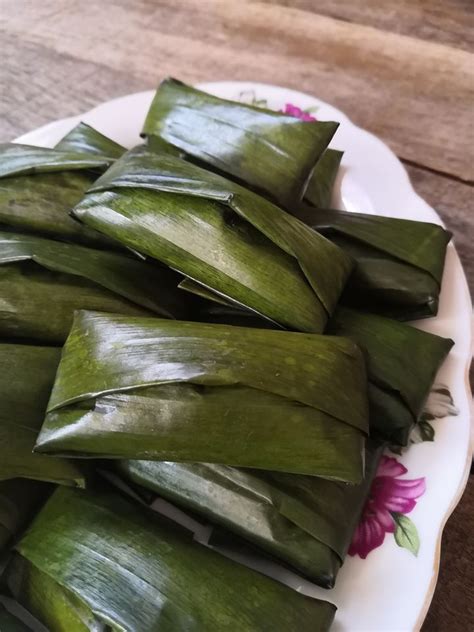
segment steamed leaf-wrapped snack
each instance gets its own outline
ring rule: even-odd
[[[79,151],[70,145],[74,151],[35,147],[11,143],[0,145],[0,227],[38,234],[64,240],[99,246],[109,246],[113,243],[94,231],[82,226],[70,216],[70,211],[100,174],[114,161],[113,157],[99,155],[95,152]]]
[[[234,177],[244,184],[270,196],[283,206],[290,206],[302,198],[314,166],[328,145],[338,126],[335,122],[305,121],[280,113],[237,102],[226,100],[203,92],[174,79],[167,79],[159,86],[145,121],[143,135],[147,137],[157,136],[168,143],[175,146],[208,166]]]
[[[93,457],[211,462],[324,476],[355,483],[360,481],[363,473],[363,450],[367,428],[366,376],[362,354],[352,342],[344,338],[196,323],[80,312],[76,316],[62,355],[46,418],[35,449],[42,452]]]
[[[87,611],[96,625],[103,623],[117,630],[132,630],[136,632],[187,630],[224,630],[246,632],[265,629],[284,632],[291,629],[321,632],[328,630],[334,616],[335,608],[332,604],[305,596],[277,582],[205,548],[150,513],[142,513],[133,505],[112,492],[84,492],[60,489],[49,500],[17,547],[19,555],[7,577],[8,586],[15,596],[27,609],[30,601],[37,606],[35,614],[40,618],[45,615],[45,622],[52,631],[60,629],[61,607],[45,608],[32,595],[41,588],[42,575],[52,589],[45,599],[57,599],[53,582],[66,592],[65,599],[74,600],[77,624],[67,631],[96,629],[88,622],[80,628],[79,623]]]
[[[24,528],[51,490],[51,486],[36,481],[17,478],[10,480],[0,480],[0,554],[10,544],[21,529]],[[3,630],[0,625],[0,630]]]
[[[343,249],[357,262],[342,298],[343,302],[370,311],[401,320],[409,320],[436,315],[447,247],[451,236],[442,226],[424,222],[334,210],[324,210],[305,207],[297,216]]]
[[[410,432],[420,415],[437,373],[453,344],[452,340],[422,331],[406,324],[376,315],[340,307],[335,313],[328,326],[328,333],[350,338],[362,349],[366,357],[369,384],[368,389],[371,433],[395,444],[406,445]]]
[[[80,122],[55,146],[56,150],[77,152],[97,155],[115,159],[119,158],[126,150],[124,147],[99,132],[84,122]]]
[[[225,298],[264,316],[277,324],[291,329],[319,333],[323,331],[329,315],[333,312],[352,268],[352,260],[329,241],[267,200],[233,182],[172,155],[152,152],[145,147],[138,147],[123,156],[96,182],[83,200],[74,210],[75,216],[88,225],[143,254],[157,259]]]
[[[333,189],[343,154],[343,152],[338,150],[328,148],[317,162],[305,193],[305,200],[313,206],[322,209],[330,208]]]
[[[89,309],[136,315],[154,312],[163,317],[172,317],[185,314],[186,295],[176,288],[177,278],[173,272],[122,254],[16,233],[0,233],[0,335],[4,337],[19,338],[51,343],[62,343],[66,338],[71,325],[74,311],[78,309]]]
[[[350,544],[351,538],[364,504],[381,452],[380,448],[371,448],[367,453],[365,479],[358,485],[349,485],[316,477],[234,468],[222,465],[199,463],[184,464],[180,463],[130,460],[118,462],[117,467],[120,474],[139,487],[156,493],[179,506],[207,519],[212,523],[223,527],[250,542],[311,580],[325,587],[332,587]]]
[[[38,454],[33,454],[33,447],[43,420],[61,353],[59,348],[9,344],[0,344],[0,445],[2,449],[2,457],[0,461],[0,480],[22,477],[63,484],[84,486],[84,476],[76,464],[64,459],[53,458]]]

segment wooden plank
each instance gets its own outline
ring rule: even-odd
[[[432,603],[426,619],[422,627],[422,632],[465,632],[474,630],[474,568],[472,562],[474,558],[474,539],[472,535],[472,520],[474,509],[474,475],[471,474],[463,497],[447,523],[442,538],[440,572]]]
[[[2,59],[0,70],[0,142],[7,142],[30,130],[57,119],[79,114],[99,103],[115,97],[144,89],[145,83],[127,73],[114,70],[96,63],[83,61],[66,54],[60,54],[51,49],[41,45],[25,42],[13,35],[3,33],[1,37]]]
[[[474,296],[474,229],[472,216],[474,196],[474,187],[447,177],[410,165],[405,164],[414,187],[418,194],[426,200],[439,214],[445,223],[447,228],[453,233],[453,239],[461,259],[469,285],[471,296]]]
[[[3,0],[3,29],[25,40],[46,46],[58,54],[67,54],[129,75],[151,87],[169,73],[188,81],[227,79],[249,79],[284,85],[315,94],[341,108],[357,123],[382,137],[403,158],[465,180],[474,180],[474,170],[471,149],[474,145],[471,106],[474,89],[474,56],[464,51],[294,9],[255,2],[216,0],[158,0],[141,0],[131,3],[124,0],[90,1],[86,9],[74,0],[46,0],[40,3],[29,0]],[[89,91],[94,93],[94,80],[92,76]]]
[[[262,0],[270,4],[288,6],[320,14],[358,24],[364,24],[388,31],[452,46],[472,52],[474,48],[474,13],[472,0],[398,0],[390,2],[377,0],[307,0]]]

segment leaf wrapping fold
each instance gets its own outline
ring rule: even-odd
[[[173,272],[122,254],[94,249],[23,234],[0,232],[0,332],[5,335],[51,342],[63,342],[70,328],[74,310],[84,308],[132,314],[146,314],[149,310],[169,318],[186,313],[186,296],[177,289],[178,278]]]
[[[63,484],[84,486],[84,476],[76,464],[63,459],[53,458],[38,454],[33,454],[32,450],[44,416],[60,357],[60,349],[51,347],[41,347],[26,345],[0,344],[0,445],[3,449],[0,464],[0,480],[23,477]]]
[[[98,233],[73,220],[69,213],[72,207],[76,205],[100,173],[113,162],[114,157],[100,155],[100,149],[107,149],[108,154],[112,154],[111,141],[88,126],[81,124],[62,140],[65,150],[34,147],[12,143],[0,145],[0,225],[8,228],[101,247],[105,246],[116,248],[118,246]]]
[[[84,153],[108,157],[108,158],[117,159],[127,150],[124,147],[99,132],[84,122],[79,122],[55,147],[56,150],[71,152]]]
[[[145,121],[143,135],[151,137],[157,136],[203,162],[270,196],[283,206],[289,206],[302,198],[314,165],[328,145],[338,126],[335,122],[306,122],[290,116],[241,103],[225,100],[208,94],[173,79],[167,79],[159,86]]]
[[[332,604],[309,598],[195,543],[188,537],[176,532],[153,516],[143,514],[127,501],[111,493],[68,493],[58,490],[49,501],[17,548],[21,556],[72,594],[100,621],[120,630],[147,632],[151,630],[169,631],[182,629],[207,630],[238,630],[252,632],[257,629],[287,630],[295,626],[299,630],[317,630],[323,632],[329,628],[335,609]]]
[[[80,312],[76,317],[64,351],[49,405],[49,411],[35,450],[84,456],[95,454],[113,458],[148,458],[162,460],[215,462],[321,475],[358,483],[361,477],[364,438],[367,428],[366,378],[363,358],[354,343],[342,338],[194,323]]]
[[[407,320],[436,315],[447,246],[452,235],[439,225],[423,222],[333,210],[312,209],[303,206],[299,212],[298,217],[326,236],[343,249],[357,262],[342,298],[343,302],[402,320]]]
[[[328,326],[328,333],[349,337],[365,352],[369,384],[369,401],[371,428],[385,440],[406,445],[410,431],[418,419],[437,373],[453,345],[453,341],[415,328],[406,324],[376,315],[340,307],[333,316]]]
[[[138,251],[158,259],[215,292],[285,326],[303,331],[322,332],[329,313],[333,311],[352,268],[352,260],[329,241],[265,199],[219,175],[206,171],[175,156],[151,152],[145,147],[137,147],[123,156],[96,182],[82,202],[74,210],[75,216],[88,225]]]
[[[333,189],[343,154],[342,151],[327,148],[315,165],[312,175],[305,193],[305,199],[308,203],[317,208],[322,209],[330,207]]]
[[[356,524],[366,498],[381,452],[378,447],[367,451],[365,478],[360,485],[352,486],[320,478],[229,467],[220,465],[200,463],[187,464],[168,462],[138,461],[119,461],[116,466],[120,474],[141,488],[153,491],[170,501],[205,518],[256,545],[261,550],[287,564],[313,581],[325,587],[333,586],[340,566],[344,559]]]

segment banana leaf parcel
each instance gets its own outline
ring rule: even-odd
[[[48,494],[51,490],[51,486],[35,481],[18,478],[10,480],[0,480],[0,553],[8,546],[20,530],[24,528],[39,507],[46,499]]]
[[[81,153],[91,154],[110,158],[114,160],[120,157],[126,150],[124,147],[99,132],[84,122],[81,122],[71,130],[55,147],[56,150]]]
[[[330,207],[333,190],[343,153],[342,151],[331,149],[328,148],[323,154],[316,164],[312,175],[305,193],[305,201],[311,205],[320,209],[325,209]]]
[[[210,168],[228,174],[248,186],[268,195],[283,207],[290,207],[293,203],[302,199],[314,166],[325,150],[338,127],[338,122],[308,122],[280,113],[233,101],[225,100],[203,92],[174,79],[166,79],[158,88],[144,124],[143,135],[147,137],[156,136],[202,162]]]
[[[326,632],[333,620],[335,608],[332,604],[305,596],[273,580],[228,559],[192,541],[189,536],[175,530],[150,512],[143,513],[123,498],[110,492],[87,492],[59,489],[49,500],[17,547],[19,555],[11,568],[7,579],[9,587],[18,601],[28,608],[54,632],[61,629],[62,610],[72,601],[75,622],[67,630],[71,632],[96,629],[101,622],[115,630],[139,632],[189,630],[201,631],[222,630],[252,632],[256,630]],[[41,600],[34,594],[40,590],[44,596]],[[83,620],[88,610],[90,619]],[[43,576],[47,583],[42,587]]]
[[[155,313],[169,318],[185,313],[186,295],[176,288],[177,280],[175,273],[124,254],[94,249],[24,234],[0,233],[0,336],[33,340],[37,342],[62,343],[66,339],[72,322],[73,314],[76,309],[89,309],[133,315]]]
[[[66,137],[64,149],[43,148],[17,144],[0,144],[0,227],[43,235],[49,237],[96,246],[118,247],[108,239],[74,220],[70,215],[71,208],[80,201],[86,191],[97,178],[114,160],[114,156],[102,156],[91,148],[100,146],[95,130],[82,128],[72,132],[70,138]],[[83,136],[82,147],[74,144],[74,137],[77,142],[79,136]],[[102,140],[102,147],[112,153],[111,148]]]
[[[367,427],[366,379],[364,362],[360,350],[350,341],[343,338],[195,323],[79,312],[63,351],[46,418],[35,448],[39,452],[91,457],[144,459],[186,462],[211,462],[323,476],[356,483],[363,477],[363,452]]]
[[[305,208],[298,216],[347,252],[357,263],[342,298],[344,303],[400,320],[410,320],[436,315],[447,247],[452,235],[438,224],[333,210],[320,210]]]
[[[60,357],[60,349],[51,347],[42,347],[26,345],[0,344],[0,444],[2,455],[0,462],[0,481],[19,477],[35,479],[63,484],[84,486],[84,476],[77,465],[64,459],[52,458],[32,452],[37,435],[41,427]]]
[[[398,445],[406,445],[411,430],[421,414],[437,372],[454,344],[452,340],[422,331],[406,324],[379,316],[341,307],[336,312],[328,325],[328,333],[352,339],[365,352],[369,384],[368,388],[371,434],[377,435],[385,440]]]
[[[157,259],[218,294],[268,318],[284,327],[316,333],[322,332],[329,316],[333,311],[352,268],[352,260],[337,247],[298,220],[256,194],[222,177],[172,155],[152,152],[142,145],[130,151],[117,161],[93,186],[82,202],[73,211],[78,219],[138,252]]]
[[[381,448],[371,447],[367,452],[365,479],[358,485],[349,485],[316,477],[234,468],[222,465],[199,463],[185,464],[181,463],[131,460],[117,462],[118,471],[128,480],[141,487],[156,493],[183,508],[199,515],[239,536],[323,587],[333,587],[339,569],[345,557],[369,490],[381,453]]]

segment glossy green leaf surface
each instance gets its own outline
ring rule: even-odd
[[[316,164],[306,190],[305,195],[305,200],[314,207],[321,209],[327,209],[331,204],[332,192],[343,154],[341,151],[328,148],[322,155]]]
[[[173,272],[144,262],[126,255],[46,239],[24,234],[0,232],[0,334],[11,337],[31,339],[48,342],[63,342],[69,331],[74,311],[78,309],[88,309],[131,314],[146,314],[149,310],[169,318],[186,313],[186,295],[176,288],[178,280]]]
[[[108,632],[106,626],[96,618],[92,610],[74,594],[55,581],[53,577],[43,572],[20,555],[15,553],[8,565],[6,573],[6,580],[9,590],[23,607],[46,626],[49,632]]]
[[[173,79],[167,79],[159,86],[145,121],[143,132],[144,136],[157,136],[209,165],[235,177],[240,181],[269,195],[284,207],[302,198],[314,165],[327,147],[338,126],[336,122],[306,122],[290,116],[241,103],[222,99],[208,94]]]
[[[370,383],[369,396],[371,425],[387,440],[392,441],[400,440],[403,445],[407,442],[409,431],[418,419],[437,373],[440,367],[453,345],[453,341],[415,328],[406,324],[379,316],[341,307],[335,312],[328,326],[328,333],[350,337],[366,354],[368,378]]]
[[[119,461],[117,467],[122,476],[136,484],[154,492],[183,508],[193,512],[245,539],[320,585],[330,588],[334,583],[338,570],[345,556],[372,480],[380,454],[379,449],[367,451],[366,473],[364,481],[359,485],[352,486],[315,477],[234,468],[220,465],[199,463],[186,464],[169,462],[137,461]]]
[[[284,326],[304,331],[322,332],[329,314],[333,311],[352,267],[352,260],[338,248],[293,217],[258,195],[224,178],[171,155],[153,153],[145,147],[136,147],[115,163],[74,210],[76,217],[87,224],[137,251],[158,259],[209,289]]]
[[[95,231],[81,225],[69,215],[71,208],[77,204],[100,173],[119,155],[116,144],[86,125],[80,124],[61,142],[62,148],[49,149],[11,143],[0,145],[0,225],[13,229],[91,245],[117,247]],[[107,151],[106,157],[100,154],[102,150]]]
[[[48,575],[89,608],[96,618],[118,630],[140,632],[185,630],[238,630],[244,632],[266,629],[284,632],[293,629],[323,632],[329,628],[336,610],[332,604],[307,597],[195,543],[156,518],[137,511],[136,507],[115,494],[65,491],[61,489],[54,494],[17,547],[19,553],[44,574]]]
[[[19,478],[8,480],[0,480],[0,553],[11,543],[13,539],[26,525],[40,505],[46,498],[50,490],[50,487],[36,481]]]
[[[105,170],[113,161],[111,157],[83,153],[75,151],[63,151],[55,149],[32,146],[15,143],[0,144],[0,177],[24,175],[38,173],[49,173],[58,171],[89,170]]]
[[[39,347],[27,345],[0,344],[0,447],[2,455],[0,462],[0,480],[21,477],[71,485],[84,485],[84,476],[76,465],[68,461],[32,453],[33,447],[44,417],[60,356],[60,349],[49,347]]]
[[[332,240],[356,260],[356,267],[342,298],[343,302],[401,320],[407,320],[436,315],[447,245],[452,235],[439,225],[416,221],[332,210],[312,209],[306,206],[298,215],[301,219]]]
[[[56,150],[71,152],[84,153],[96,155],[104,157],[105,156],[114,159],[118,158],[126,151],[124,147],[99,132],[84,122],[79,122],[55,147]]]
[[[36,446],[38,451],[85,456],[97,455],[113,458],[135,458],[161,460],[213,462],[326,476],[355,483],[361,479],[364,438],[367,427],[366,377],[362,355],[354,344],[342,338],[194,323],[81,312],[76,317],[64,350],[49,405],[49,411]]]

